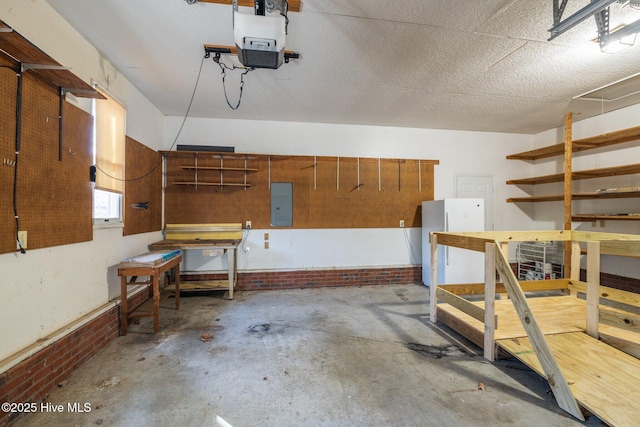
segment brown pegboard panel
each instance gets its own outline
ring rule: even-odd
[[[162,230],[162,156],[157,152],[127,136],[126,138],[125,169],[124,214],[124,226],[123,235],[129,235]],[[147,209],[132,207],[142,202],[146,202]]]
[[[3,67],[10,63],[0,56],[0,103],[0,144],[0,156],[2,160],[0,167],[0,209],[0,253],[7,253],[15,251],[16,247],[14,212],[13,209],[13,197],[14,167],[12,164],[15,160],[15,146],[16,100],[17,78],[14,70]]]
[[[92,196],[88,173],[91,162],[91,138],[92,116],[64,101],[62,111],[63,123],[62,160],[59,160],[59,97],[57,91],[25,72],[23,79],[23,100],[20,157],[18,167],[17,203],[21,229],[28,232],[28,250],[92,240],[91,204]],[[2,243],[3,252],[15,252],[15,224],[11,224],[11,245]],[[15,116],[15,102],[10,113]],[[3,234],[6,226],[3,221]]]
[[[165,191],[166,223],[243,222],[251,219],[254,228],[268,228],[270,224],[269,182],[292,182],[294,203],[293,228],[361,228],[398,227],[401,219],[409,226],[418,227],[421,223],[420,206],[422,201],[433,200],[433,187],[434,165],[438,161],[418,160],[299,156],[277,156],[242,154],[224,154],[224,167],[242,168],[246,157],[247,168],[259,170],[247,172],[247,182],[252,185],[246,188],[236,187],[206,186],[206,182],[220,182],[220,171],[208,168],[220,165],[220,155],[211,153],[171,152],[167,159],[167,187]],[[243,182],[244,171],[223,171],[224,182]],[[200,168],[197,172],[197,185],[182,185],[177,182],[196,182],[196,170],[186,168],[197,163]]]

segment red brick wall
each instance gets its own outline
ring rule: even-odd
[[[267,272],[239,273],[236,290],[261,290],[349,286],[362,286],[388,284],[418,284],[422,282],[420,267],[406,267],[404,268],[370,268],[323,270],[309,270],[277,272]],[[210,274],[208,275],[189,275],[181,280],[226,280],[226,274]]]
[[[103,314],[6,371],[0,374],[0,403],[37,403],[39,409],[39,403],[45,399],[49,392],[70,376],[76,369],[102,349],[119,335],[119,306],[115,306]],[[0,411],[0,426],[5,426],[22,414],[16,413],[7,413]],[[128,300],[130,304],[137,306],[149,298],[149,292],[140,292]]]

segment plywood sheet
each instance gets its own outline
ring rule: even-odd
[[[538,322],[544,334],[585,331],[586,305],[584,300],[568,295],[563,296],[528,298],[527,301]],[[517,337],[527,337],[524,329],[510,300],[496,300],[495,311],[498,317],[498,326],[496,330],[496,339],[503,339]],[[468,315],[446,304],[437,304],[438,316],[440,316],[440,312],[446,312],[480,333],[484,333],[484,324]],[[484,308],[484,300],[472,303]]]
[[[162,230],[162,156],[157,152],[127,136],[125,143],[126,155],[125,171],[124,214],[124,226],[123,235],[129,235]],[[136,208],[132,205],[146,202],[147,209]]]
[[[612,426],[631,426],[637,424],[637,417],[640,412],[640,402],[637,397],[640,393],[640,360],[612,347],[581,332],[547,335],[546,339],[563,375],[567,379],[571,391],[579,404]],[[499,340],[496,343],[541,375],[544,374],[529,340],[525,336],[520,338]]]

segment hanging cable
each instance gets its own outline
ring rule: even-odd
[[[17,200],[17,192],[19,156],[21,141],[22,96],[22,73],[20,71],[16,73],[17,79],[16,102],[16,118],[15,123],[16,127],[15,134],[15,158],[14,162],[13,199],[13,205],[15,224],[15,236],[18,249],[24,255],[26,252],[19,237],[19,228],[20,230]]]
[[[203,67],[204,62],[206,54],[202,59],[189,103],[183,119],[178,131],[168,151],[171,151],[176,144],[179,137],[182,131],[192,106],[195,96]],[[119,178],[112,176],[106,172],[96,165],[96,169],[106,176],[112,179],[119,181],[128,182],[140,180],[146,177],[155,171],[162,163],[167,155],[162,155],[162,159],[149,170],[149,171],[138,177],[129,179],[125,179]]]
[[[220,55],[218,54],[213,56],[212,57],[213,61],[218,64],[221,70],[222,78],[223,89],[226,101],[229,107],[233,110],[237,110],[241,104],[243,92],[244,82],[244,76],[250,72],[254,70],[254,68],[239,68],[234,65],[231,67],[227,66],[225,63],[220,61]],[[226,77],[226,70],[233,71],[237,69],[244,69],[245,71],[241,74],[240,81],[240,92],[237,104],[233,107],[230,102],[227,94],[225,81]]]

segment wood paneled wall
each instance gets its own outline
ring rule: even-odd
[[[421,223],[421,201],[434,200],[434,170],[437,160],[417,160],[296,156],[287,156],[194,152],[169,152],[166,159],[165,223],[219,223],[252,221],[253,228],[270,228],[270,182],[293,182],[293,228],[375,228],[398,227],[401,219],[407,227],[419,227]]]
[[[9,164],[15,159],[17,78],[14,70],[0,67],[0,156],[3,160],[0,166],[1,187],[0,228],[0,253],[16,252],[15,224],[13,204],[14,170],[17,166],[17,201],[20,229],[28,232],[28,250],[92,240],[92,193],[90,180],[92,116],[65,101],[62,105],[62,156],[59,160],[59,96],[57,90],[35,78],[29,72],[23,73],[21,144],[18,165]],[[0,59],[0,65],[9,65],[9,63]]]
[[[129,235],[162,230],[162,155],[131,138],[126,137],[125,172],[124,221],[123,235]],[[146,202],[147,209],[136,208],[132,205]]]

